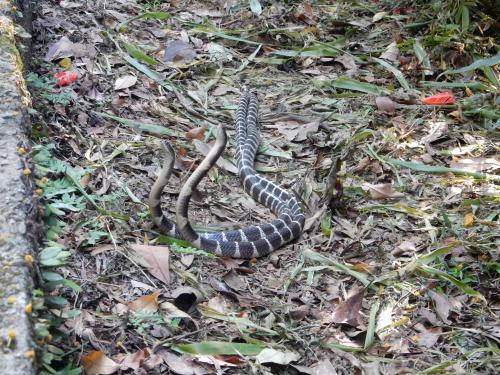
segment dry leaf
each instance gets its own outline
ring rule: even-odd
[[[400,51],[399,50],[396,42],[392,42],[380,56],[380,58],[388,61],[394,63],[398,62],[399,60]]]
[[[180,40],[176,40],[171,42],[170,42],[166,49],[165,48],[164,61],[166,63],[181,64],[181,65],[189,63],[196,58],[196,53],[190,44]]]
[[[429,154],[434,154],[435,152],[430,148],[429,144],[439,139],[444,135],[448,133],[448,124],[444,121],[431,121],[430,124],[430,128],[427,135],[422,138],[422,143],[426,145]]]
[[[447,296],[441,293],[435,292],[429,289],[428,293],[434,303],[437,314],[442,321],[446,324],[451,324],[452,322],[448,319],[449,313],[451,309],[451,305],[448,300]]]
[[[353,264],[352,269],[358,272],[366,274],[369,274],[373,271],[375,267],[372,265],[368,264],[364,262],[358,262]]]
[[[275,349],[269,348],[265,348],[256,356],[255,360],[260,364],[265,363],[274,363],[282,365],[286,365],[294,361],[298,361],[301,357],[299,353],[290,351],[280,351]]]
[[[463,221],[463,225],[465,228],[469,228],[473,225],[474,221],[474,214],[471,213],[467,213],[464,217]]]
[[[112,374],[118,371],[122,366],[106,356],[103,352],[99,351],[91,351],[86,355],[82,357],[82,364],[87,375],[101,375]]]
[[[44,60],[48,62],[59,59],[69,57],[73,57],[75,54],[75,44],[69,40],[69,38],[63,35],[58,41],[53,44],[49,46],[49,48],[44,58]]]
[[[178,356],[178,355],[163,349],[157,352],[163,359],[172,373],[183,375],[201,375],[206,374],[213,373],[213,371],[205,368],[201,365],[194,362],[195,358],[185,355]]]
[[[137,77],[132,75],[125,75],[127,76],[120,77],[115,81],[114,88],[115,91],[125,89],[130,87],[136,84],[137,80]]]
[[[170,284],[169,255],[170,255],[168,246],[158,246],[135,244],[131,244],[130,246],[137,254],[140,257],[145,261],[149,272],[154,276],[166,284]]]
[[[160,304],[161,312],[162,316],[167,320],[171,320],[177,318],[186,318],[191,320],[192,318],[190,315],[176,307],[175,305],[167,301]]]
[[[487,158],[481,158],[469,158],[459,159],[455,161],[449,163],[451,168],[456,168],[468,171],[475,172],[479,172],[487,170],[494,171],[500,169],[500,161],[493,157]]]
[[[396,105],[395,104],[389,97],[378,97],[375,99],[377,107],[379,111],[391,114],[395,112]]]
[[[333,366],[329,359],[323,359],[313,366],[311,366],[312,371],[311,375],[337,375],[338,373],[336,370],[334,364]]]
[[[238,168],[233,164],[227,160],[221,157],[216,162],[217,166],[221,167],[222,168],[229,172],[236,174],[238,173]],[[194,139],[193,142],[195,146],[196,150],[205,156],[207,155],[211,148],[211,146],[197,139]]]
[[[363,288],[355,294],[348,298],[343,302],[338,305],[333,314],[333,322],[341,324],[347,324],[351,326],[356,327],[362,323],[360,315],[360,311],[362,304],[363,296],[364,298],[365,289]]]
[[[430,348],[435,345],[441,334],[442,330],[440,327],[433,327],[429,329],[425,328],[425,326],[420,323],[417,323],[414,328],[420,332],[415,335],[415,338],[419,346],[426,348]]]
[[[240,93],[238,92],[240,91],[235,88],[227,85],[221,84],[220,84],[212,91],[212,95],[216,96],[220,96],[225,95],[229,92]]]
[[[384,329],[392,324],[392,320],[394,307],[394,303],[388,303],[383,305],[378,314],[376,320],[376,326],[375,330],[380,338],[382,342],[386,336],[391,332]]]
[[[150,352],[148,348],[144,348],[143,350],[139,350],[133,353],[129,353],[121,360],[122,369],[125,369],[130,368],[134,370],[138,370],[142,365],[145,360],[150,356]]]
[[[273,128],[277,129],[281,134],[285,135],[286,138],[291,141],[303,141],[307,139],[308,134],[317,132],[319,127],[320,122],[317,118],[312,121],[307,123],[302,123],[296,120],[278,121],[273,125],[265,127]]]
[[[299,306],[299,307],[289,311],[289,315],[292,320],[296,320],[298,321],[302,320],[309,314],[310,308],[308,305],[301,305],[303,306]]]
[[[59,2],[59,6],[66,9],[74,9],[83,7],[85,5],[81,2],[77,2],[62,0]]]
[[[339,57],[335,59],[335,61],[341,63],[346,70],[346,75],[351,77],[355,76],[358,72],[358,68],[355,62],[353,57],[347,54],[344,54]]]
[[[157,292],[147,295],[140,297],[132,302],[128,303],[128,307],[132,310],[140,312],[153,313],[159,310],[158,298],[161,293],[162,292],[158,291]]]
[[[373,185],[366,183],[361,186],[365,191],[369,191],[370,195],[372,199],[380,199],[395,198],[399,198],[405,195],[394,190],[392,184],[388,183]]]
[[[191,140],[196,139],[203,141],[204,139],[206,128],[207,127],[197,127],[192,129],[191,129],[187,132],[186,133],[186,138]]]

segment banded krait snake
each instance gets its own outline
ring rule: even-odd
[[[239,173],[245,192],[259,202],[272,210],[278,218],[269,223],[247,227],[237,230],[208,233],[197,233],[190,224],[188,217],[188,207],[192,192],[209,170],[216,162],[224,150],[227,140],[227,135],[224,127],[220,124],[214,146],[186,182],[182,188],[177,201],[176,218],[177,225],[165,217],[161,208],[161,195],[173,170],[174,158],[174,151],[170,145],[165,144],[165,160],[161,171],[151,190],[149,197],[149,204],[153,222],[158,228],[160,233],[177,238],[186,240],[196,247],[218,255],[236,258],[250,258],[264,256],[298,237],[303,229],[305,218],[296,197],[288,192],[278,185],[256,174],[254,167],[254,160],[259,143],[259,136],[257,126],[257,113],[258,105],[256,96],[247,90],[242,96],[238,107],[236,124],[237,136],[236,155]]]

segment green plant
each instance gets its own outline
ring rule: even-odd
[[[148,0],[150,1],[146,1],[144,5],[144,9],[147,11],[159,10],[162,2],[161,0]]]
[[[46,227],[46,242],[39,254],[39,263],[41,270],[41,284],[39,289],[33,290],[33,314],[35,321],[35,334],[42,347],[42,374],[68,374],[73,375],[80,374],[81,370],[73,364],[67,364],[66,357],[71,353],[65,353],[54,344],[65,334],[58,330],[63,318],[79,315],[80,310],[66,310],[70,303],[63,294],[76,293],[83,291],[79,285],[63,276],[59,270],[65,266],[68,260],[72,255],[72,251],[60,243],[60,237],[65,233],[65,224],[58,218],[70,212],[83,212],[86,208],[86,199],[74,182],[75,177],[81,178],[88,172],[83,169],[74,168],[68,163],[53,156],[54,144],[33,146],[33,160],[35,164],[36,184],[38,188],[37,193],[41,196],[44,209],[44,219]],[[65,365],[64,370],[55,370],[63,361]]]
[[[68,88],[57,88],[57,82],[53,77],[40,76],[35,73],[31,72],[26,76],[26,80],[30,89],[37,98],[44,100],[52,104],[59,104],[65,106],[69,104],[71,100],[71,90]]]
[[[139,333],[143,334],[149,329],[156,325],[168,325],[170,329],[175,330],[179,328],[180,318],[175,318],[171,320],[165,320],[163,316],[158,313],[153,313],[139,312],[134,315],[129,317],[129,321],[135,328]]]

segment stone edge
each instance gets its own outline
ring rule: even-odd
[[[29,176],[31,169],[25,151],[29,151],[31,126],[27,111],[30,105],[30,98],[23,76],[23,57],[28,57],[29,45],[26,39],[16,41],[16,33],[21,25],[29,32],[31,24],[30,0],[0,0],[0,374],[19,375],[28,375],[37,373],[36,349],[31,318],[31,292],[33,288],[33,274],[36,244],[38,239],[36,213],[37,202],[33,194],[33,181]],[[26,52],[21,55],[17,45]]]

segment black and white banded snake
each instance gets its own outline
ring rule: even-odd
[[[197,233],[192,227],[188,218],[188,207],[192,192],[216,162],[224,150],[227,140],[227,135],[224,126],[219,126],[215,144],[200,164],[187,180],[180,192],[176,208],[176,224],[166,217],[161,208],[161,196],[172,172],[175,158],[174,151],[169,144],[165,142],[165,157],[162,169],[150,192],[149,199],[149,205],[153,221],[160,233],[188,241],[195,247],[217,255],[238,258],[251,258],[264,256],[299,237],[304,226],[305,219],[297,198],[278,185],[257,174],[254,168],[254,160],[259,143],[259,135],[257,125],[257,117],[258,105],[256,96],[249,91],[245,91],[241,98],[237,112],[236,127],[237,138],[236,153],[239,175],[246,193],[253,197],[258,202],[271,209],[278,218],[271,222],[230,231],[206,233]]]

